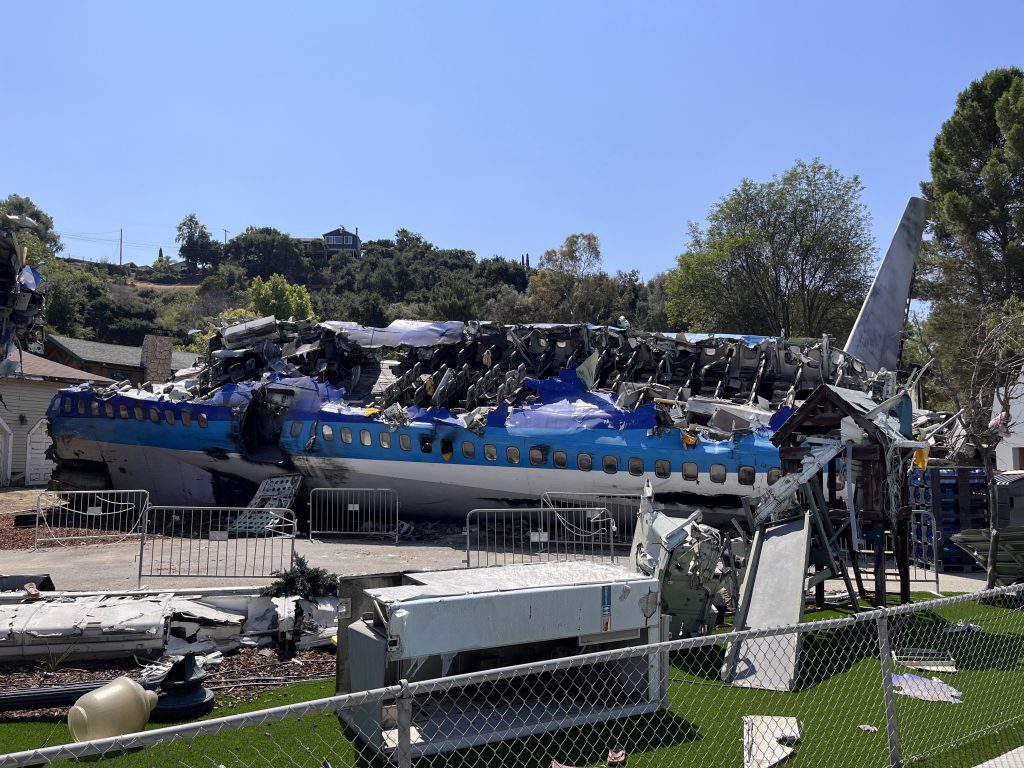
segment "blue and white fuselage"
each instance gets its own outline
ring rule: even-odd
[[[149,488],[153,503],[191,505],[235,505],[269,475],[298,471],[304,478],[304,488],[341,487],[391,488],[398,492],[404,517],[461,518],[472,508],[533,504],[546,492],[636,494],[647,479],[665,502],[720,504],[735,508],[736,498],[761,491],[778,474],[778,452],[765,429],[738,433],[723,441],[698,434],[684,442],[682,429],[659,423],[653,404],[626,412],[615,407],[609,394],[584,391],[558,381],[535,382],[544,401],[520,406],[502,405],[482,415],[478,423],[441,409],[407,408],[404,423],[389,423],[374,412],[344,404],[339,391],[307,377],[289,379],[271,376],[265,382],[225,386],[214,400],[178,402],[134,393],[115,393],[102,398],[89,386],[70,388],[57,393],[48,412],[56,454],[64,467],[105,467],[110,488]],[[253,393],[262,387],[272,389],[282,407],[273,428],[275,445],[262,444],[254,434]]]

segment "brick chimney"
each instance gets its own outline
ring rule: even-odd
[[[141,363],[143,368],[143,380],[155,383],[162,383],[168,381],[172,376],[171,361],[173,339],[167,336],[146,335],[143,342]]]

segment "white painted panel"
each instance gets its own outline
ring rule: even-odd
[[[25,485],[30,486],[37,486],[46,485],[49,481],[55,466],[53,462],[46,458],[45,453],[51,443],[47,430],[47,422],[44,417],[34,425],[27,437],[27,444],[25,468]]]

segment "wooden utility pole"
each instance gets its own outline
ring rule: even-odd
[[[119,246],[119,266],[123,266],[123,228],[120,229]]]

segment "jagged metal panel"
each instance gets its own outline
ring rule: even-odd
[[[920,198],[911,197],[886,254],[877,272],[868,294],[844,348],[846,352],[863,361],[868,370],[895,370],[898,364],[901,337],[906,319],[907,304],[921,243],[927,212],[927,202]]]

